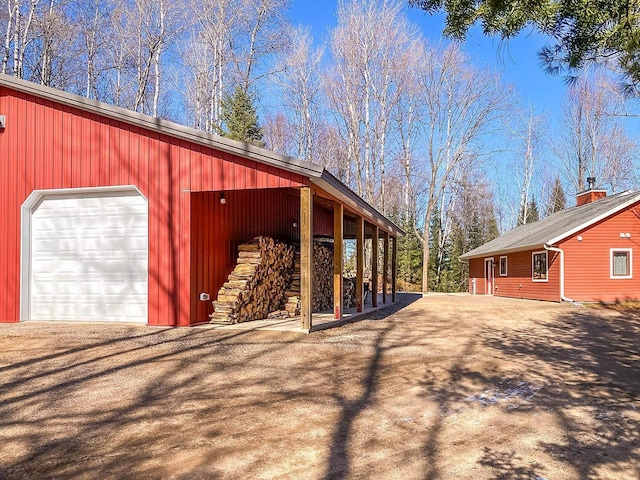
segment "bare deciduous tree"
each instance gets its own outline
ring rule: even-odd
[[[421,40],[414,27],[401,13],[400,2],[389,0],[368,0],[360,2],[340,2],[338,8],[338,25],[333,32],[331,43],[333,67],[326,77],[327,95],[330,105],[347,148],[348,157],[353,170],[352,175],[358,193],[384,211],[385,183],[391,119],[394,105],[399,101],[404,84],[402,79],[415,43]]]
[[[427,51],[423,69],[421,96],[424,111],[421,116],[420,139],[422,146],[413,156],[421,158],[414,163],[412,178],[408,179],[412,184],[417,203],[416,212],[422,212],[422,232],[417,223],[414,227],[423,247],[423,291],[428,291],[429,227],[435,207],[446,193],[456,172],[467,162],[477,161],[482,153],[487,154],[489,149],[481,149],[481,140],[499,126],[499,122],[509,107],[512,97],[511,89],[503,85],[494,73],[467,67],[468,62],[457,45],[452,45],[446,48],[432,48]]]
[[[232,60],[236,68],[235,84],[240,85],[245,92],[249,92],[253,84],[260,79],[273,73],[275,62],[270,62],[270,67],[266,65],[267,60],[286,51],[289,44],[289,26],[284,13],[290,0],[243,0],[234,2],[234,17],[238,23],[234,37],[234,44]]]
[[[222,100],[238,84],[247,94],[255,83],[272,73],[274,69],[267,66],[275,63],[274,55],[282,53],[288,44],[286,40],[287,25],[284,15],[287,0],[199,0],[193,9],[195,22],[191,25],[190,40],[181,47],[181,58],[192,80],[185,86],[184,96],[192,116],[191,122],[193,126],[211,132],[220,131]]]
[[[637,143],[627,136],[620,119],[616,115],[622,108],[624,99],[615,84],[602,75],[581,79],[571,86],[563,108],[562,127],[558,136],[552,143],[552,149],[555,155],[560,161],[567,184],[578,192],[586,188],[586,177],[595,177],[598,185],[608,186],[613,192],[634,182],[633,167],[633,159],[637,157],[638,151]]]
[[[317,134],[320,123],[321,79],[319,70],[324,51],[322,47],[313,49],[313,40],[308,29],[295,29],[291,37],[291,50],[282,60],[278,77],[283,103],[289,115],[290,126],[293,130],[296,147],[292,155],[307,161],[314,161],[320,152],[316,150],[317,143]]]
[[[510,133],[519,143],[514,166],[515,178],[519,193],[518,212],[517,225],[521,225],[526,224],[529,217],[528,209],[531,205],[532,184],[534,177],[540,158],[542,135],[542,127],[544,123],[544,119],[540,116],[536,116],[533,110],[522,116],[517,123],[518,128]]]

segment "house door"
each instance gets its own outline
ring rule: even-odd
[[[493,295],[494,272],[493,271],[493,258],[485,259],[485,294],[489,295]]]

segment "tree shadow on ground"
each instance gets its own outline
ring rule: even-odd
[[[373,312],[362,321],[376,325],[371,330],[359,323],[309,335],[277,332],[223,331],[208,329],[167,329],[151,331],[144,328],[74,326],[72,334],[63,325],[37,326],[20,325],[11,357],[5,356],[0,377],[0,441],[5,447],[0,454],[0,478],[209,478],[246,477],[274,468],[272,475],[306,476],[304,454],[292,450],[292,442],[302,451],[306,445],[329,453],[326,472],[347,472],[351,471],[353,425],[362,410],[372,403],[377,389],[379,364],[385,352],[385,332],[391,330],[393,322],[379,321],[421,297],[413,295],[386,309]],[[357,369],[362,388],[358,397],[334,388],[328,367],[341,367],[332,354],[334,347],[342,354],[352,345],[341,337],[356,330],[357,343],[353,346],[357,361],[352,361],[347,370]],[[328,441],[321,450],[305,424],[310,414],[327,431]],[[70,343],[41,340],[48,347],[34,358],[28,357],[35,347],[32,329],[43,339],[61,337]],[[336,410],[326,408],[332,403],[340,407],[337,424],[331,414]],[[289,458],[300,460],[281,462],[284,451]]]
[[[487,310],[484,302],[479,310],[462,305],[457,322],[470,325],[468,336],[451,351],[446,362],[427,364],[421,384],[426,407],[436,411],[424,433],[424,479],[434,480],[445,475],[443,452],[451,446],[451,419],[461,418],[473,408],[496,407],[500,413],[490,414],[509,425],[504,416],[518,415],[522,422],[531,422],[539,413],[550,414],[562,433],[560,437],[545,438],[540,431],[536,448],[575,473],[577,478],[588,480],[601,478],[602,470],[635,468],[636,477],[640,478],[637,462],[640,434],[635,421],[640,404],[640,310],[580,309],[570,308],[550,313],[541,305],[538,321],[523,317],[522,327],[516,321],[486,320]],[[514,450],[513,444],[497,447],[494,439],[486,438],[493,446],[484,448],[476,463],[490,469],[494,478],[527,479],[545,475],[547,466]],[[442,329],[437,334],[444,339],[464,331],[451,328],[445,315],[434,312],[432,321]],[[485,434],[478,433],[469,450],[475,455]],[[509,306],[513,320],[520,315],[516,307]],[[476,316],[480,327],[473,327]],[[447,347],[441,346],[441,354]]]
[[[359,414],[369,407],[375,394],[378,383],[378,375],[381,359],[385,351],[384,342],[387,335],[393,328],[390,323],[385,329],[379,331],[373,346],[374,351],[367,367],[367,372],[363,381],[362,392],[357,398],[350,399],[336,392],[334,398],[340,409],[340,415],[336,424],[330,447],[329,457],[326,470],[325,479],[345,478],[349,476],[351,465],[349,444],[354,423]]]
[[[246,401],[242,391],[256,386],[260,380],[236,378],[224,399],[203,379],[210,373],[205,369],[193,369],[199,355],[216,358],[235,348],[247,348],[242,338],[251,336],[248,331],[225,333],[182,329],[158,331],[148,335],[133,336],[127,339],[120,337],[110,341],[87,341],[80,347],[67,348],[60,352],[41,356],[39,362],[17,362],[5,369],[2,388],[0,412],[0,438],[26,447],[9,461],[0,453],[0,478],[134,478],[163,476],[167,473],[145,465],[162,456],[180,453],[176,444],[185,440],[184,432],[180,432],[182,419],[204,412],[216,419],[227,418],[234,413],[225,409],[225,401],[232,402],[239,408],[260,408],[261,400]],[[284,338],[279,342],[266,343],[255,353],[251,352],[233,361],[219,362],[217,379],[224,378],[225,370],[231,376],[234,368],[241,368],[239,362],[251,362],[286,346],[292,340]],[[136,385],[140,387],[134,392],[124,392],[125,400],[118,398],[118,379],[126,381],[135,376],[145,364],[162,366]],[[200,463],[193,468],[206,468],[206,478],[223,478],[223,474],[215,470],[215,453],[208,464]],[[221,430],[216,424],[207,422],[205,436],[214,440]],[[275,390],[276,378],[263,378],[265,388]],[[106,385],[114,398],[101,398],[100,385]],[[154,445],[167,445],[169,451],[160,453]],[[288,398],[286,393],[278,395],[281,400]],[[208,402],[212,408],[201,408]]]
[[[547,441],[540,445],[545,451],[577,472],[579,478],[586,480],[600,478],[598,469],[605,465],[637,462],[637,452],[640,436],[636,423],[628,417],[640,407],[640,365],[638,360],[640,352],[640,310],[625,310],[613,312],[600,308],[586,308],[561,314],[550,320],[541,321],[533,330],[497,331],[484,330],[481,339],[485,344],[514,360],[530,365],[531,370],[544,375],[546,384],[536,399],[535,404],[553,412],[565,435],[561,441]],[[483,464],[491,464],[499,470],[508,468],[502,453],[493,453],[483,458]]]
[[[500,452],[484,446],[484,454],[478,463],[484,466],[491,467],[495,472],[494,480],[529,480],[538,478],[537,473],[544,467],[537,462],[530,466],[521,466],[527,461],[514,451],[506,451]]]
[[[372,404],[378,385],[381,361],[385,352],[389,346],[384,342],[396,326],[393,322],[387,322],[382,329],[377,330],[372,346],[373,351],[366,367],[361,386],[361,394],[355,398],[351,399],[341,395],[339,391],[335,392],[333,396],[335,403],[339,406],[340,414],[335,426],[330,447],[326,471],[324,478],[328,480],[338,478],[348,478],[351,468],[351,453],[349,445],[354,424],[358,416]],[[398,295],[398,302],[388,307],[378,309],[363,317],[358,318],[358,322],[368,320],[382,320],[414,303],[421,298],[421,294],[404,293]]]

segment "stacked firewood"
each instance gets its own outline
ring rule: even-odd
[[[286,300],[285,292],[290,284],[294,265],[294,249],[286,244],[267,237],[256,237],[253,241],[240,245],[238,249],[238,260],[235,268],[219,291],[217,299],[214,303],[214,313],[210,315],[212,323],[230,324],[267,318],[269,313],[283,309]]]
[[[333,263],[334,259],[333,248],[333,243],[314,241],[313,250],[313,279],[312,286],[313,294],[312,303],[314,312],[319,312],[333,309]]]
[[[345,277],[343,280],[343,297],[344,309],[356,307],[356,283],[355,279]]]
[[[312,306],[314,312],[329,310],[333,308],[333,247],[332,243],[325,243],[318,241],[314,241],[313,250],[313,283],[312,287],[313,291]],[[290,317],[295,317],[300,315],[300,259],[299,246],[296,245],[296,251],[294,265],[294,269],[290,286],[286,293],[287,301],[285,308]],[[273,318],[281,318],[281,315],[274,313]]]
[[[289,317],[295,317],[300,315],[301,299],[300,300],[301,278],[300,276],[301,266],[299,246],[295,246],[294,262],[294,266],[290,284],[288,289],[285,293],[287,300],[284,308]]]

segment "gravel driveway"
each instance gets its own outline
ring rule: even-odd
[[[338,328],[311,334],[245,331],[218,331],[206,328],[172,329],[91,324],[0,324],[0,478],[179,478],[183,479],[240,478],[550,479],[640,479],[640,311],[459,295],[432,294],[425,297],[402,295],[403,308]]]

